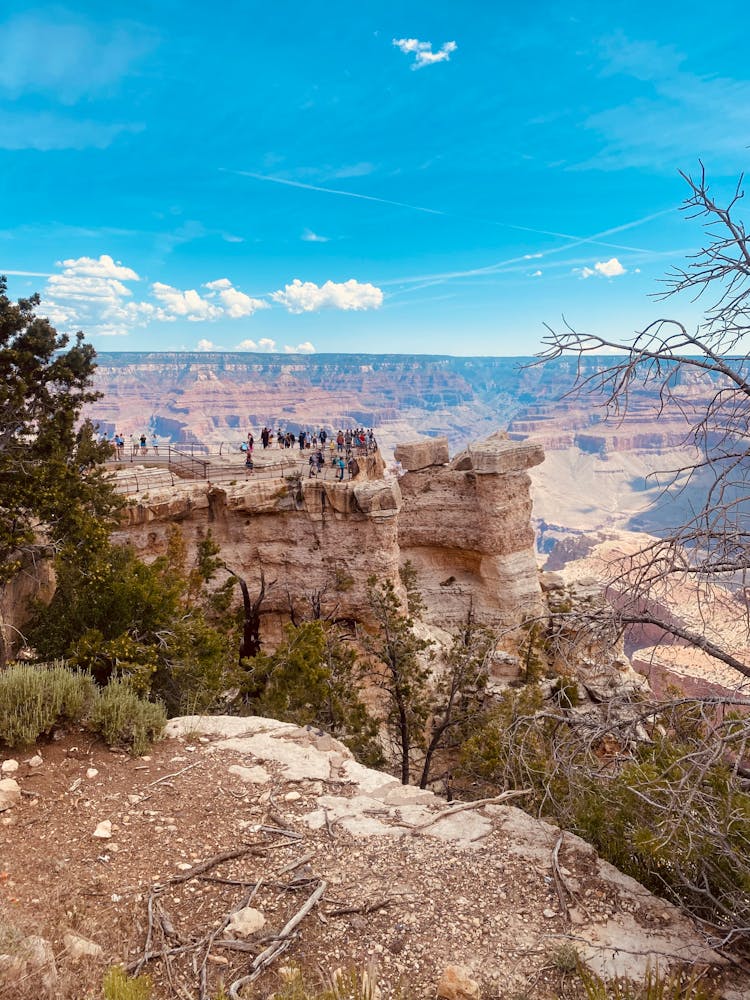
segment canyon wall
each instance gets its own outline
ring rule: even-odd
[[[139,492],[132,497],[116,540],[131,542],[142,557],[151,558],[164,551],[170,526],[179,524],[191,549],[209,529],[227,563],[257,589],[262,568],[268,591],[262,609],[273,632],[293,610],[310,613],[310,601],[320,601],[323,612],[344,620],[369,621],[367,582],[371,576],[390,581],[403,597],[398,568],[411,559],[427,604],[426,620],[443,626],[464,622],[470,606],[475,620],[492,626],[515,626],[542,607],[534,554],[529,477],[526,470],[544,459],[539,446],[512,443],[499,434],[473,446],[449,463],[447,440],[432,439],[396,448],[408,470],[402,477],[384,476],[378,458],[368,458],[354,479],[341,483],[308,478],[247,479],[220,486],[201,481],[159,486],[159,470],[144,471]]]

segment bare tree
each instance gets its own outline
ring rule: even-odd
[[[663,630],[665,635],[699,648],[749,677],[750,662],[720,638],[706,634],[701,622],[690,624],[654,610],[654,588],[664,588],[681,579],[691,578],[701,599],[704,618],[709,622],[720,585],[731,588],[745,612],[746,634],[750,636],[746,596],[750,563],[750,343],[750,246],[743,222],[736,215],[743,194],[742,177],[725,207],[712,196],[702,163],[698,177],[682,174],[691,191],[682,208],[689,218],[703,220],[707,240],[704,248],[665,278],[665,290],[656,297],[661,300],[684,293],[709,301],[701,321],[693,331],[677,319],[659,317],[628,342],[578,331],[567,325],[561,330],[549,328],[537,365],[568,355],[577,358],[576,374],[568,398],[589,395],[601,404],[607,418],[622,420],[637,406],[652,405],[654,415],[673,414],[684,424],[685,463],[658,476],[666,495],[672,496],[681,491],[690,498],[689,513],[660,538],[635,554],[619,568],[620,625],[647,624]],[[699,394],[684,391],[686,384],[701,386]]]

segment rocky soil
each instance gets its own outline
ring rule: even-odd
[[[570,946],[597,972],[643,975],[646,967],[695,960],[725,979],[725,997],[739,999],[750,982],[729,981],[727,968],[682,914],[597,858],[590,846],[499,801],[453,805],[357,764],[342,745],[322,734],[265,719],[193,718],[170,722],[167,737],[138,760],[74,733],[5,762],[0,811],[0,998],[82,1000],[101,996],[102,974],[113,961],[152,974],[157,998],[214,996],[258,969],[258,977],[246,995],[267,995],[278,987],[284,966],[297,962],[315,979],[338,968],[368,970],[386,997],[404,991],[417,996],[434,996],[437,985],[453,965],[464,997],[581,998],[581,983],[570,969]]]

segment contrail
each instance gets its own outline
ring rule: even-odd
[[[541,261],[550,256],[565,252],[585,244],[608,245],[599,241],[601,237],[632,228],[658,217],[672,213],[674,209],[666,209],[599,232],[587,237],[568,236],[568,243],[532,255],[526,254],[505,259],[486,266],[459,271],[440,272],[435,274],[419,275],[396,279],[390,279],[378,282],[382,286],[424,282],[437,283],[458,278],[479,276],[492,274],[507,266],[524,262],[531,266],[537,261]],[[527,231],[536,233],[538,230],[528,229]],[[638,251],[650,253],[652,251]],[[564,234],[555,234],[561,237]]]
[[[241,170],[231,170],[227,168],[219,168],[221,171],[262,181],[270,182],[292,187],[324,193],[332,194],[389,205],[429,214],[441,216],[447,216],[447,212],[400,202],[369,195],[362,194],[344,190],[325,187]]]
[[[468,217],[444,211],[350,191],[306,183],[254,172],[223,168],[218,168],[223,172],[258,180],[301,189],[347,197],[398,207],[427,214],[460,219],[465,221],[503,227],[517,231],[576,241],[573,245],[584,243],[594,243],[615,249],[631,252],[650,253],[649,249],[602,242],[599,237],[614,234],[674,212],[672,208],[653,213],[640,219],[610,229],[590,237],[581,237],[571,234],[545,230],[494,220]]]
[[[51,277],[51,273],[47,272],[40,272],[17,270],[4,269],[0,266],[0,274],[12,276],[44,277]]]

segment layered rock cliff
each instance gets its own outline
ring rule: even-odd
[[[376,459],[367,459],[354,479],[342,483],[302,477],[239,480],[222,486],[190,481],[173,486],[158,486],[158,471],[143,474],[116,539],[130,542],[146,559],[164,551],[170,525],[181,524],[189,547],[210,529],[227,564],[250,581],[258,581],[261,569],[269,586],[263,608],[268,626],[289,618],[290,608],[319,599],[325,612],[339,618],[368,621],[367,581],[371,576],[390,581],[402,593],[398,568],[411,559],[427,604],[426,619],[440,625],[463,622],[471,607],[474,620],[493,626],[515,626],[542,607],[533,548],[529,468],[544,460],[539,446],[513,443],[497,434],[472,446],[450,463],[446,439],[413,442],[396,450],[407,470],[402,477],[385,476]]]

